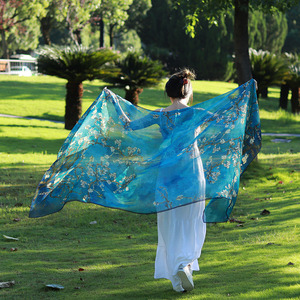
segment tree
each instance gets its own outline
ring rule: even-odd
[[[248,51],[249,46],[248,43],[248,29],[249,9],[255,9],[260,10],[266,13],[271,13],[277,10],[281,11],[285,11],[294,5],[298,4],[298,0],[268,0],[264,1],[252,0],[204,0],[200,1],[196,0],[173,0],[174,3],[178,5],[183,5],[187,7],[186,21],[187,25],[186,29],[193,37],[195,34],[195,26],[198,21],[198,16],[201,14],[205,15],[211,22],[215,22],[217,17],[218,16],[234,8],[234,37],[235,59],[235,64],[239,86],[252,78],[250,61]]]
[[[41,31],[44,39],[44,43],[47,45],[51,46],[51,44],[50,33],[53,28],[58,27],[58,22],[56,18],[56,17],[59,13],[59,5],[61,0],[49,0],[49,5],[46,10],[46,14],[43,16],[39,16],[38,19],[40,23],[41,27]]]
[[[288,22],[288,32],[283,49],[284,52],[293,53],[300,53],[300,38],[299,40],[300,32],[300,4],[299,4],[286,12],[288,13],[286,14]]]
[[[104,47],[104,23],[108,28],[110,40],[110,47],[113,47],[113,42],[115,30],[116,30],[125,24],[126,19],[127,21],[128,15],[127,10],[128,10],[133,1],[134,0],[102,0],[100,7],[94,11],[93,17],[94,23],[99,24],[100,28],[100,47]]]
[[[84,26],[89,22],[91,18],[91,14],[99,8],[101,1],[97,0],[59,0],[59,13],[57,16],[57,21],[64,23],[68,30],[71,38],[77,47],[81,44],[81,40],[80,33]]]
[[[287,34],[288,28],[286,16],[281,12],[275,12],[272,14],[266,14],[261,11],[251,11],[249,15],[249,24],[248,28],[249,32],[249,47],[253,49],[260,49],[271,52],[277,55],[281,53]]]
[[[281,90],[279,102],[279,106],[284,109],[286,110],[287,108],[288,97],[289,91],[291,88],[292,95],[291,99],[291,103],[292,113],[296,114],[300,113],[299,93],[300,85],[300,62],[299,58],[297,54],[287,53],[285,53],[284,56],[285,59],[289,65],[289,73],[287,77],[286,75],[285,81],[286,82],[281,85]]]
[[[39,55],[38,63],[39,71],[48,75],[66,79],[67,81],[66,87],[67,91],[66,96],[65,119],[65,129],[72,129],[75,125],[81,116],[82,108],[83,84],[81,83],[85,80],[91,80],[103,78],[109,74],[112,76],[116,76],[117,72],[116,68],[107,66],[106,63],[111,62],[117,59],[119,56],[108,49],[101,49],[97,51],[94,49],[76,45],[69,47],[64,47],[52,46],[54,47],[45,46],[38,51]]]
[[[232,34],[233,28],[233,13],[221,15],[218,20],[219,26],[209,24],[205,18],[200,16],[198,24],[196,25],[197,35],[194,39],[187,35],[182,29],[185,25],[185,12],[182,6],[177,9],[172,9],[172,2],[169,0],[152,0],[152,7],[147,13],[146,18],[142,20],[141,27],[138,32],[146,54],[155,60],[161,60],[169,72],[177,72],[179,67],[184,67],[193,68],[197,74],[197,79],[208,80],[223,80],[226,69],[233,51],[233,38]]]
[[[259,97],[262,91],[273,85],[278,85],[283,84],[285,80],[289,77],[289,69],[286,60],[281,57],[267,51],[263,51],[261,50],[257,51],[250,48],[250,56],[251,66],[253,77],[258,83],[257,96]]]
[[[123,88],[126,92],[125,99],[126,99],[135,105],[138,105],[139,101],[139,94],[147,87],[151,87],[155,86],[161,82],[162,78],[166,77],[167,72],[163,70],[163,65],[158,61],[154,61],[150,59],[145,56],[143,57],[137,52],[133,52],[129,51],[125,58],[121,60],[116,64],[121,70],[118,76],[110,77],[105,79],[105,81],[111,83],[113,87]]]
[[[11,36],[14,41],[15,40],[13,35],[18,32],[25,33],[28,28],[25,23],[31,26],[38,25],[35,22],[36,17],[45,15],[45,9],[48,5],[48,0],[0,0],[0,31],[2,43],[3,58],[8,59],[9,57],[9,44],[8,37]],[[31,32],[35,32],[31,27],[30,29]],[[32,35],[30,39],[33,39]],[[14,31],[12,35],[10,34]],[[36,42],[38,40],[35,38]]]
[[[148,11],[152,6],[151,0],[133,0],[133,1],[128,10],[127,9],[128,18],[125,22],[124,27],[127,30],[135,30],[136,32],[140,32],[142,25],[143,20],[145,20]]]

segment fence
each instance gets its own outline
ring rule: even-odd
[[[38,73],[37,60],[35,59],[31,60],[7,59],[0,59],[0,76],[1,74],[14,75],[24,76],[37,75]]]

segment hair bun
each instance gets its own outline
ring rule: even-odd
[[[178,73],[184,78],[191,79],[189,80],[194,80],[196,76],[194,72],[195,71],[190,70],[185,68],[186,69],[184,69],[179,72]]]
[[[166,84],[165,89],[166,92],[169,97],[174,98],[178,98],[182,99],[187,97],[192,98],[192,86],[190,80],[195,79],[195,73],[191,70],[185,68],[172,75]]]

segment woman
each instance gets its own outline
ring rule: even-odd
[[[192,276],[192,271],[199,271],[198,259],[200,256],[206,233],[206,225],[203,221],[203,214],[205,206],[204,201],[199,201],[195,203],[157,214],[158,238],[158,242],[157,253],[155,263],[155,278],[165,278],[171,280],[174,290],[178,292],[189,291],[194,288]],[[172,118],[174,111],[187,108],[189,102],[193,97],[192,86],[190,80],[196,76],[190,71],[185,69],[173,75],[166,84],[165,88],[166,92],[172,103],[171,105],[161,111],[165,112],[162,119],[161,129],[167,137],[172,133],[172,128],[166,125],[166,119]],[[190,175],[189,180],[197,186],[194,196],[199,199],[205,200],[205,179],[201,160],[196,142],[195,143],[191,153],[186,154],[180,163],[187,166],[192,164],[193,170]],[[167,180],[172,170],[165,172],[164,167],[160,171],[159,181]],[[174,188],[175,196],[181,194],[181,185],[187,184],[186,181],[182,184],[178,183]],[[180,126],[184,120],[178,120],[179,122],[174,121],[174,126]],[[190,160],[190,155],[198,159]],[[179,171],[180,167],[176,171],[176,165],[173,172]]]
[[[206,229],[205,222],[226,222],[234,206],[238,193],[240,176],[259,151],[261,146],[260,122],[254,81],[252,80],[232,91],[188,108],[188,102],[192,97],[192,88],[190,80],[194,78],[194,74],[188,70],[182,70],[171,77],[166,85],[166,92],[172,103],[168,108],[150,111],[133,105],[106,89],[101,94],[77,123],[60,149],[57,159],[45,174],[38,187],[31,206],[29,217],[41,217],[61,210],[66,203],[74,200],[137,213],[157,213],[158,233],[158,244],[155,265],[155,278],[166,278],[171,280],[174,290],[178,292],[189,291],[193,289],[192,271],[199,270],[198,262],[205,237]],[[210,200],[204,211],[204,200]]]
[[[165,278],[171,280],[174,290],[178,292],[191,291],[194,287],[192,276],[192,271],[199,271],[198,259],[200,256],[205,237],[206,229],[206,225],[203,221],[203,213],[205,206],[205,181],[202,163],[196,141],[191,150],[183,155],[181,159],[176,161],[176,164],[164,164],[165,158],[171,157],[173,149],[168,150],[163,156],[159,167],[156,191],[156,201],[161,202],[165,196],[167,183],[172,182],[168,191],[168,197],[172,200],[176,199],[182,192],[190,182],[193,182],[194,189],[182,194],[186,197],[194,197],[198,202],[164,212],[157,213],[158,239],[158,244],[155,265],[155,278]],[[193,111],[182,119],[178,114],[181,109],[186,109],[193,96],[192,86],[190,80],[195,78],[194,73],[187,69],[185,69],[171,76],[165,86],[165,91],[172,103],[168,108],[156,110],[162,112],[158,120],[154,111],[142,119],[131,121],[123,111],[118,102],[114,103],[117,111],[122,118],[126,129],[131,130],[138,130],[156,124],[160,125],[160,132],[165,140],[171,137],[175,127],[179,127],[187,120],[193,117]],[[181,178],[177,176],[181,169],[188,169],[192,170],[189,173],[189,178]],[[198,127],[195,133],[190,133],[196,137],[200,130]]]

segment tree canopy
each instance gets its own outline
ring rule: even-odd
[[[48,0],[0,0],[0,30],[2,46],[3,56],[5,58],[9,58],[9,54],[14,43],[18,43],[19,47],[22,49],[28,49],[28,47],[36,48],[38,44],[38,40],[37,38],[40,33],[37,29],[39,24],[36,22],[36,18],[40,16],[44,16],[46,12],[46,8],[49,4]],[[27,41],[24,37],[27,31]]]
[[[252,78],[251,67],[248,51],[249,47],[248,40],[248,28],[249,10],[258,10],[267,13],[272,13],[276,11],[285,11],[298,3],[298,0],[268,0],[264,1],[254,0],[204,0],[200,1],[196,0],[173,0],[173,3],[177,6],[181,5],[185,8],[186,14],[186,30],[193,38],[195,35],[195,27],[199,20],[199,14],[203,15],[208,19],[210,23],[216,23],[219,15],[227,12],[232,9],[234,9],[234,32],[235,54],[235,63],[239,85]]]

